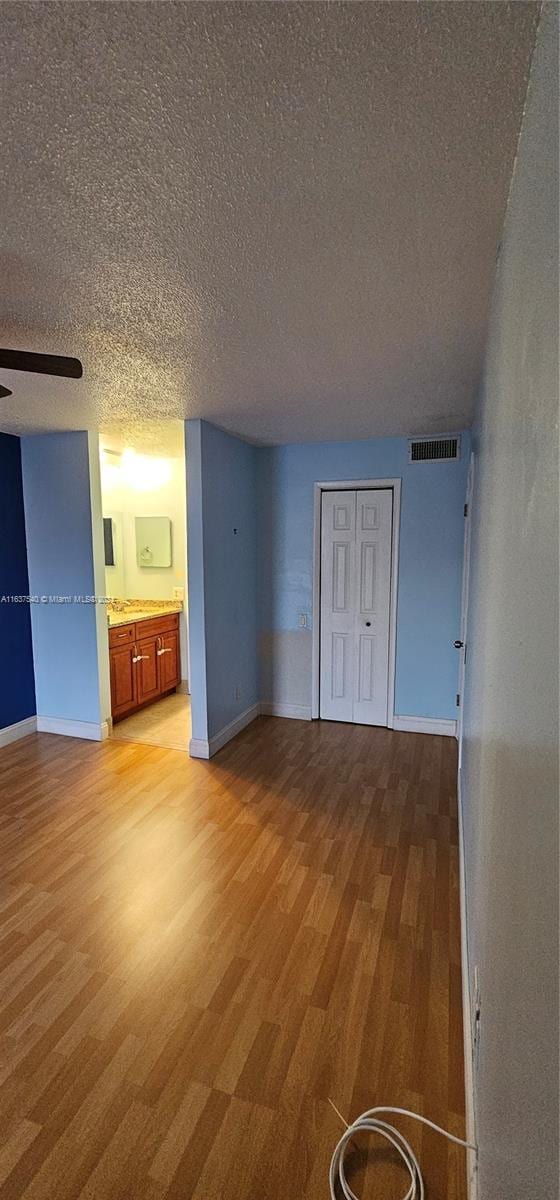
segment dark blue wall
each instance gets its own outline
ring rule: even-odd
[[[21,466],[20,443],[19,438],[0,433],[0,729],[36,714],[30,614],[28,603],[7,603],[6,598],[12,596],[25,596],[29,593]]]

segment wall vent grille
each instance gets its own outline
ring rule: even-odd
[[[460,458],[460,439],[457,435],[456,437],[409,439],[409,462],[444,461],[456,460]]]

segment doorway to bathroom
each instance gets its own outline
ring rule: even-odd
[[[100,434],[100,465],[111,704],[111,737],[121,741],[132,741],[187,751],[191,732],[187,624],[186,464],[183,421],[106,425]]]

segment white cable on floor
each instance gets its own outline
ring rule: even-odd
[[[331,1100],[332,1107],[347,1127],[336,1147],[331,1160],[329,1178],[331,1200],[337,1200],[336,1184],[339,1183],[344,1200],[359,1200],[349,1184],[345,1173],[344,1160],[348,1145],[357,1133],[376,1133],[391,1143],[396,1149],[410,1176],[410,1186],[402,1200],[425,1200],[424,1184],[419,1164],[412,1148],[402,1133],[395,1127],[384,1120],[380,1120],[377,1114],[399,1114],[407,1116],[422,1123],[456,1144],[476,1152],[476,1146],[453,1135],[426,1118],[409,1110],[395,1107],[375,1107],[363,1113],[349,1126]]]

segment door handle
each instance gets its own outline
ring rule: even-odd
[[[461,640],[458,639],[453,642],[455,648],[458,649],[463,648],[464,644],[465,643]]]
[[[365,625],[368,627],[372,626],[371,625],[371,621],[367,620],[366,619]]]

